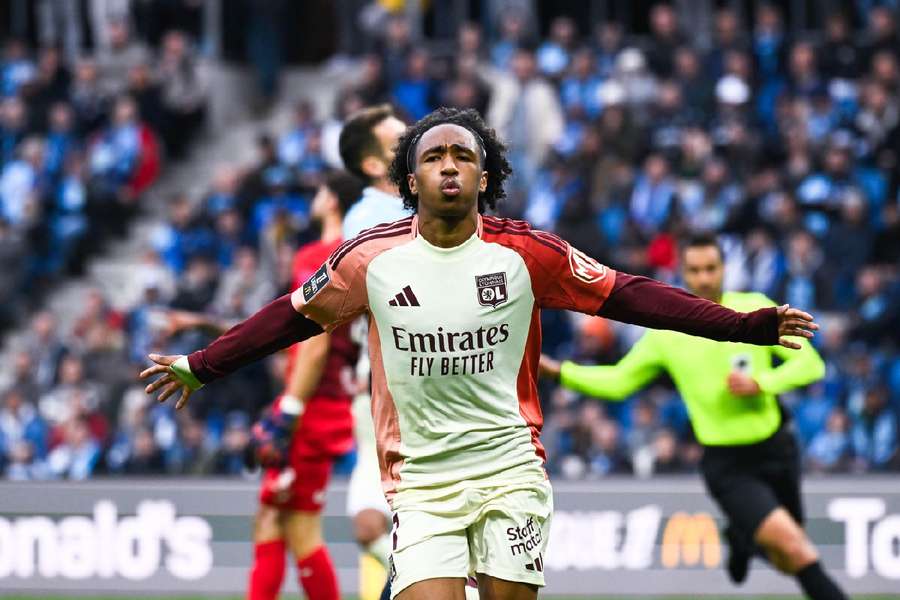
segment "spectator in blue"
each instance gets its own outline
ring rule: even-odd
[[[17,38],[9,38],[6,43],[3,53],[2,62],[0,62],[0,96],[9,97],[17,94],[23,86],[30,82],[35,77],[36,71],[34,63],[28,56],[26,47],[22,40]]]
[[[121,97],[116,102],[110,126],[101,132],[91,147],[89,157],[91,173],[103,186],[111,191],[117,191],[130,180],[138,164],[141,148],[140,132],[136,103],[129,97]]]
[[[245,228],[240,213],[234,209],[228,209],[217,214],[214,221],[214,236],[216,244],[215,256],[220,268],[225,269],[232,264],[237,249],[242,246],[251,244],[252,240],[245,232]]]
[[[307,142],[307,150],[303,158],[296,168],[296,182],[298,187],[302,190],[316,190],[324,175],[329,168],[323,156],[322,139],[322,135],[320,130],[316,129],[310,135]]]
[[[863,405],[859,411],[853,415],[853,422],[851,434],[857,468],[876,470],[882,470],[896,466],[898,459],[898,431],[897,414],[888,406],[888,389],[880,385],[866,389]]]
[[[897,344],[900,340],[900,290],[896,284],[892,285],[886,278],[885,271],[875,266],[870,265],[863,268],[857,275],[856,286],[857,296],[854,303],[856,307],[856,318],[852,335],[855,340],[861,340],[871,345],[890,344]]]
[[[399,108],[411,122],[417,121],[432,111],[436,106],[436,86],[429,73],[430,59],[428,51],[422,48],[412,49],[407,58],[405,71],[402,77],[392,85],[392,95]]]
[[[561,82],[560,93],[563,106],[567,111],[574,107],[579,107],[587,118],[592,119],[598,117],[603,107],[600,94],[600,89],[603,81],[596,71],[593,52],[588,48],[581,48],[574,53],[568,75]]]
[[[205,213],[205,218],[212,222],[222,213],[237,208],[239,204],[240,171],[231,165],[222,165],[216,169],[211,182],[211,188],[203,201],[203,209]]]
[[[42,177],[44,157],[44,145],[39,137],[29,137],[19,147],[19,159],[7,164],[0,175],[0,211],[3,219],[22,232],[38,222],[44,189],[44,182]]]
[[[797,190],[797,194],[806,211],[806,225],[814,232],[823,236],[839,212],[847,196],[856,194],[864,195],[866,205],[870,205],[877,211],[881,206],[883,187],[881,180],[874,181],[865,178],[865,173],[855,167],[850,145],[852,141],[847,133],[839,132],[832,135],[832,140],[826,148],[823,154],[821,170],[812,174],[801,182]],[[873,197],[866,193],[871,191],[879,196]]]
[[[500,19],[500,37],[490,50],[491,60],[494,66],[504,71],[510,70],[512,61],[517,49],[526,39],[526,20],[522,15],[516,12],[511,11],[502,13]]]
[[[58,182],[70,153],[78,149],[79,141],[74,126],[74,116],[71,108],[66,102],[58,102],[51,107],[49,115],[49,130],[46,137],[46,147],[44,167],[45,172],[53,183]]]
[[[644,235],[649,236],[659,231],[661,227],[668,218],[676,199],[676,187],[674,179],[670,176],[670,168],[667,160],[660,153],[650,153],[644,161],[644,168],[636,179],[629,206],[630,217]]]
[[[806,230],[797,230],[790,236],[786,251],[786,272],[778,287],[777,297],[793,306],[808,306],[812,309],[826,309],[832,307],[832,281],[825,266],[824,255],[815,237]]]
[[[86,420],[80,417],[74,417],[65,424],[63,430],[63,442],[52,450],[46,459],[49,470],[53,477],[74,480],[84,480],[92,476],[101,456],[101,449],[99,443],[92,437]]]
[[[594,37],[595,41],[594,47],[596,68],[597,74],[601,77],[606,78],[613,75],[617,56],[623,47],[623,34],[621,25],[617,22],[613,21],[605,21],[597,24]]]
[[[52,272],[58,272],[65,267],[80,269],[86,250],[83,245],[89,226],[86,211],[88,196],[82,157],[78,154],[69,154],[66,160],[64,173],[55,189],[49,217],[53,241],[50,260]]]
[[[14,160],[16,156],[16,149],[19,143],[24,139],[28,132],[28,111],[23,101],[18,96],[5,99],[0,104],[0,167]]]
[[[197,255],[212,255],[215,251],[216,241],[212,233],[205,225],[195,212],[192,203],[185,195],[179,194],[170,201],[168,222],[157,229],[153,236],[154,247],[169,268],[177,274],[182,273],[186,267],[189,260]]]
[[[226,423],[222,438],[222,444],[210,460],[210,473],[218,475],[233,475],[240,474],[244,468],[244,453],[250,438],[249,429],[249,418],[244,412],[231,412],[226,417]]]
[[[756,13],[755,25],[752,37],[753,52],[756,62],[758,75],[763,82],[773,81],[782,76],[785,62],[786,36],[780,10],[773,4],[766,2],[758,6]]]
[[[0,409],[0,463],[10,461],[11,455],[16,449],[17,445],[24,442],[30,445],[32,458],[39,460],[45,459],[48,448],[48,428],[33,404],[27,400],[19,389],[10,388],[3,395],[3,405]]]
[[[302,161],[307,151],[308,138],[319,128],[314,119],[312,103],[305,99],[298,102],[294,110],[293,121],[290,131],[279,140],[277,149],[278,159],[282,164],[290,168],[296,168]]]
[[[742,188],[730,178],[728,166],[726,162],[717,157],[712,157],[704,164],[699,185],[693,189],[694,193],[682,193],[679,198],[684,218],[691,229],[703,231],[718,231],[724,229],[731,216],[743,200]]]
[[[550,26],[549,38],[542,44],[538,48],[535,55],[539,71],[550,79],[557,80],[563,76],[570,65],[575,48],[576,32],[575,22],[569,16],[561,16],[554,19]]]
[[[164,300],[165,285],[161,278],[150,274],[142,283],[141,298],[128,314],[126,321],[126,328],[128,343],[127,351],[130,361],[136,365],[142,364],[148,353],[153,351],[165,333],[168,324],[165,318],[166,304]]]
[[[851,457],[851,448],[848,421],[847,415],[841,407],[834,407],[828,416],[825,428],[817,433],[810,442],[807,449],[807,465],[813,472],[835,472],[845,470],[849,465]]]
[[[835,306],[844,310],[849,309],[855,300],[854,293],[855,278],[870,258],[874,241],[869,231],[865,199],[859,190],[853,189],[844,194],[839,216],[829,230],[823,244],[828,262],[833,265],[832,277],[834,278],[834,298]]]
[[[277,220],[284,223],[294,232],[299,232],[307,227],[309,214],[309,200],[293,191],[291,187],[291,174],[286,168],[274,168],[267,171],[264,175],[264,181],[267,187],[267,195],[259,200],[255,205],[250,226],[251,233],[254,237],[262,235],[264,231]]]

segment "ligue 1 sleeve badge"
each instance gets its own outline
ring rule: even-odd
[[[479,305],[495,308],[499,305],[504,303],[508,300],[506,276],[505,272],[494,273],[476,276],[476,286]]]

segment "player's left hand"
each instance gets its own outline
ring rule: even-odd
[[[796,308],[792,308],[787,304],[777,307],[779,344],[787,348],[794,349],[799,349],[802,347],[798,343],[785,338],[785,336],[792,336],[803,337],[808,339],[814,336],[814,331],[818,330],[819,326],[815,323],[812,315]]]
[[[177,411],[186,405],[193,390],[189,385],[181,380],[171,367],[182,355],[166,355],[150,354],[149,358],[156,364],[140,373],[140,379],[149,379],[155,375],[162,374],[162,376],[148,384],[145,389],[146,394],[151,394],[157,390],[163,388],[157,399],[162,403],[171,396],[180,391],[180,395],[175,407]]]
[[[755,396],[759,394],[761,390],[757,382],[750,376],[736,371],[730,373],[727,380],[728,390],[734,395],[744,397]]]

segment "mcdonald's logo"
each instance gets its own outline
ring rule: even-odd
[[[680,566],[694,566],[699,564],[701,560],[704,567],[709,568],[716,568],[721,563],[721,546],[718,529],[714,520],[707,512],[700,512],[693,515],[685,512],[677,512],[669,518],[664,530],[661,548],[661,563],[666,568],[676,568]]]

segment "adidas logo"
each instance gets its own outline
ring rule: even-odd
[[[539,553],[539,556],[535,559],[533,563],[529,563],[525,565],[525,568],[530,571],[534,571],[543,572],[543,568],[544,566],[543,562],[542,553]]]
[[[421,305],[409,285],[408,285],[403,288],[402,293],[399,293],[392,299],[388,302],[389,306],[410,306],[417,307]]]

